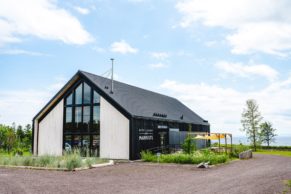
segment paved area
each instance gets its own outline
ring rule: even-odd
[[[253,194],[258,193],[266,194],[271,193],[282,193],[283,185],[282,180],[291,179],[291,157],[284,157],[264,155],[255,155],[254,159],[242,161],[234,161],[229,164],[217,166],[210,169],[199,169],[190,165],[161,165],[145,163],[126,163],[89,170],[74,172],[65,172],[17,169],[8,169],[0,168],[0,193],[3,194],[9,193],[13,194],[38,193],[51,193],[55,194],[62,193],[66,194],[71,193],[77,194],[98,193],[133,193],[131,194],[145,193],[149,194],[156,193],[200,193],[204,194],[223,193],[229,193],[233,194],[238,193],[249,193]]]

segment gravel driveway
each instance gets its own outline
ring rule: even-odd
[[[88,170],[75,172],[65,172],[17,169],[8,169],[0,168],[0,193],[19,193],[23,194],[28,193],[65,193],[74,193],[79,194],[86,193],[130,193],[134,194],[141,193],[145,193],[149,194],[156,193],[201,193],[206,194],[211,193],[229,193],[233,194],[238,193],[260,193],[264,194],[273,193],[282,193],[284,179],[291,179],[291,158],[265,155],[255,155],[254,159],[241,161],[234,161],[229,164],[217,166],[210,169],[199,169],[190,165],[176,165],[166,164],[162,165],[136,162],[132,163],[124,163],[111,166]]]

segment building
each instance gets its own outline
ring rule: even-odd
[[[156,93],[116,81],[112,81],[106,78],[82,71],[78,71],[71,79],[46,105],[33,119],[33,153],[36,155],[42,155],[46,154],[55,155],[62,155],[63,150],[69,150],[77,146],[81,150],[86,150],[92,155],[99,156],[103,158],[122,159],[139,159],[141,150],[150,149],[163,146],[174,145],[180,144],[184,139],[188,130],[189,123],[192,125],[192,131],[203,132],[210,132],[210,126],[208,122],[196,114],[175,98]]]

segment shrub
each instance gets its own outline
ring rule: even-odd
[[[37,166],[43,167],[47,167],[48,165],[52,163],[52,156],[46,155],[42,156],[39,156],[37,160],[36,161]]]
[[[193,139],[189,134],[184,141],[183,145],[182,143],[182,148],[184,153],[189,154],[193,153],[196,149],[196,143],[195,139]]]
[[[31,157],[23,157],[22,165],[25,166],[34,166],[35,164],[35,158]]]
[[[180,153],[168,154],[162,154],[160,157],[159,162],[164,163],[170,163],[189,164],[198,164],[202,162],[208,162],[211,164],[215,164],[224,163],[229,159],[228,155],[224,154],[217,154],[213,152],[205,150],[206,151],[198,151],[194,152],[191,154]],[[141,153],[142,160],[146,162],[158,162],[158,157],[153,154],[150,152],[146,151]]]
[[[76,152],[75,151],[71,154],[65,155],[65,167],[69,170],[73,170],[75,168],[81,167],[82,165],[82,159],[80,155]]]

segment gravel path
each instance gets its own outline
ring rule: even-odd
[[[210,169],[198,169],[191,165],[176,165],[166,164],[162,165],[136,162],[119,164],[111,166],[88,170],[75,172],[65,172],[17,169],[8,169],[0,168],[0,193],[3,194],[9,193],[13,194],[38,193],[65,193],[63,194],[72,193],[80,194],[95,193],[130,193],[134,194],[141,193],[145,193],[149,194],[156,193],[201,193],[205,194],[222,193],[229,193],[233,194],[238,193],[249,193],[253,194],[258,193],[266,194],[271,193],[282,193],[284,179],[291,179],[291,157],[284,157],[265,155],[255,155],[254,159],[241,161],[234,161],[229,164],[217,166]]]

